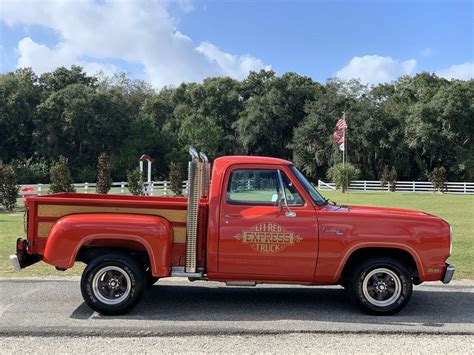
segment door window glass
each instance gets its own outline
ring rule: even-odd
[[[286,175],[282,172],[281,173],[281,174],[285,191],[288,206],[302,206],[304,205],[304,201],[299,193],[296,188]]]
[[[279,198],[282,198],[280,184],[277,170],[266,170],[243,169],[236,170],[231,173],[227,189],[227,203],[231,204],[250,205],[277,206]],[[287,201],[289,206],[300,206],[304,205],[304,201],[298,191],[285,174],[281,172],[282,179]]]

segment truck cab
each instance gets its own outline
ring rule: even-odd
[[[228,156],[215,159],[212,170],[205,154],[190,148],[191,159],[188,170],[189,190],[187,197],[174,197],[68,194],[27,197],[27,238],[17,240],[17,253],[11,256],[12,264],[19,270],[41,260],[63,270],[70,268],[78,261],[87,263],[81,279],[81,289],[85,302],[96,311],[106,314],[119,314],[127,311],[137,303],[147,286],[164,277],[184,277],[194,280],[222,281],[229,285],[253,286],[262,283],[283,283],[309,285],[342,285],[357,305],[369,314],[392,314],[401,310],[411,298],[413,284],[439,280],[449,283],[455,268],[445,262],[451,253],[451,227],[444,220],[423,212],[397,209],[337,205],[326,200],[291,162],[277,158],[242,156]]]

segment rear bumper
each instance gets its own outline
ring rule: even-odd
[[[452,279],[455,271],[455,266],[450,264],[446,264],[446,270],[443,278],[442,281],[444,284],[448,284]]]
[[[10,255],[10,261],[13,267],[17,272],[24,268],[25,268],[36,263],[42,259],[41,256],[34,254],[29,254],[27,251],[27,245],[28,245],[27,241],[21,238],[17,239],[16,247],[17,251],[15,255]]]

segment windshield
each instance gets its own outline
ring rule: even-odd
[[[327,200],[323,198],[320,194],[306,178],[295,166],[292,166],[291,169],[293,173],[297,178],[299,181],[303,186],[314,202],[318,205],[322,205],[327,204]]]

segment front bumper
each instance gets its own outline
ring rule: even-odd
[[[443,278],[442,281],[444,284],[448,284],[452,279],[455,271],[455,266],[450,264],[446,264],[446,270]]]
[[[17,238],[16,249],[17,251],[15,255],[10,255],[10,261],[13,267],[17,272],[24,268],[25,268],[38,262],[42,259],[41,256],[35,254],[31,254],[27,252],[27,245],[28,245],[27,241],[21,238]]]

